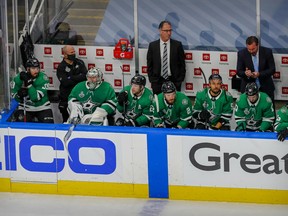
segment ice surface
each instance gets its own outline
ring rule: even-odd
[[[36,194],[9,193],[0,193],[0,216],[85,216],[137,216],[135,215],[144,216],[227,216],[259,216],[288,216],[288,205],[247,204],[239,203],[209,202],[181,201],[158,199],[145,199],[123,198],[115,198],[83,196],[48,195]]]

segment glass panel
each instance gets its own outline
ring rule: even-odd
[[[287,0],[276,0],[272,1],[268,0],[262,0],[261,3],[261,44],[267,47],[272,48],[274,53],[287,53],[288,49],[288,18],[287,14],[288,8]]]
[[[107,6],[110,0],[87,1],[75,0],[64,0],[60,1],[48,0],[46,3],[46,7],[43,8],[43,13],[48,16],[43,17],[41,21],[39,21],[43,29],[39,31],[35,31],[33,36],[35,43],[52,44],[60,44],[83,45],[94,45],[95,37],[101,24]],[[36,37],[35,34],[40,32],[42,31],[42,35]]]
[[[147,47],[151,41],[159,38],[158,30],[158,26],[161,20],[167,19],[172,23],[173,29],[172,38],[179,40],[183,43],[185,49],[208,50],[217,50],[234,51],[243,47],[245,47],[245,40],[248,35],[255,34],[256,30],[256,18],[255,1],[247,0],[236,0],[232,1],[228,0],[177,0],[167,0],[149,1],[141,0],[139,3],[139,39],[140,47]]]

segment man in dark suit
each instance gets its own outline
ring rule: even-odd
[[[259,46],[258,38],[254,36],[251,36],[246,39],[246,47],[238,52],[237,67],[237,74],[241,79],[241,93],[245,93],[245,88],[247,83],[255,82],[259,90],[266,93],[272,100],[274,105],[274,93],[275,87],[273,81],[272,76],[275,72],[275,64],[273,54],[271,49],[265,47]]]
[[[161,93],[161,88],[162,84],[166,81],[172,81],[176,87],[177,91],[181,91],[181,84],[185,78],[186,70],[184,50],[181,42],[170,38],[172,33],[172,27],[170,22],[165,20],[160,23],[159,25],[160,39],[150,43],[148,48],[147,57],[148,76],[154,94],[158,94]]]

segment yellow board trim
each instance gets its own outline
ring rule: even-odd
[[[58,189],[60,194],[79,195],[103,196],[118,197],[124,197],[145,198],[149,198],[149,194],[148,185],[146,184],[138,184],[116,183],[110,183],[104,182],[106,183],[98,182],[90,182],[68,181],[58,181]]]
[[[183,200],[206,201],[235,202],[256,203],[279,204],[288,204],[288,190],[276,190],[262,189],[240,188],[231,188],[209,187],[204,187],[182,186],[169,186],[169,199]]]
[[[20,192],[31,193],[52,194],[75,195],[103,196],[114,197],[148,198],[149,198],[149,187],[145,184],[133,184],[92,182],[70,181],[59,181],[55,184],[47,183],[25,182],[11,182],[9,178],[0,178],[0,192]],[[263,203],[272,204],[288,204],[288,190],[274,190],[262,189],[240,188],[201,187],[185,186],[169,186],[169,199],[180,200],[208,201],[227,202]]]
[[[11,185],[10,178],[0,178],[0,192],[10,192],[11,190],[10,191]]]
[[[147,184],[138,184],[116,183],[91,182],[71,181],[59,181],[55,184],[51,183],[27,182],[12,182],[7,178],[0,178],[0,192],[16,192],[31,193],[52,194],[75,195],[103,196],[116,197],[144,198],[149,198],[149,189]]]

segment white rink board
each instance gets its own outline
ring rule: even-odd
[[[73,131],[68,143],[69,152],[74,150],[74,155],[70,162],[63,139],[67,131],[63,130],[40,130],[14,129],[9,128],[9,132],[1,130],[0,156],[2,168],[0,175],[1,178],[11,178],[11,181],[18,182],[30,182],[57,183],[58,180],[81,181],[106,182],[148,184],[147,140],[146,134],[130,134],[78,131]],[[3,139],[5,137],[1,134],[9,134],[11,142],[6,146],[15,145],[15,150],[11,149],[6,149],[7,152],[5,156],[5,146]],[[13,170],[8,170],[5,161],[10,154],[15,156],[12,163]],[[109,144],[111,148],[107,148],[104,144]],[[113,161],[112,168],[110,166],[109,161]],[[93,146],[85,146],[88,142]],[[111,153],[111,149],[116,150]],[[87,167],[90,171],[85,170]]]
[[[26,146],[32,143],[28,140],[31,137],[41,137],[42,140],[47,140],[48,137],[52,140],[55,140],[55,131],[49,130],[35,130],[19,129],[9,128],[9,137],[15,139],[15,152],[10,153],[13,155],[14,153],[16,157],[16,170],[10,171],[11,175],[11,181],[19,182],[34,182],[53,183],[57,183],[57,173],[53,172],[40,172],[32,170],[37,168],[37,164],[49,163],[53,163],[53,162],[57,156],[56,151],[53,149],[55,145],[53,146],[44,146],[42,142],[35,141],[35,145],[26,148]],[[9,172],[3,169],[2,172]],[[23,147],[20,149],[20,145]],[[29,155],[29,151],[30,153],[30,158]],[[8,144],[11,145],[12,143]]]
[[[70,142],[75,138],[87,138],[108,140],[115,144],[116,150],[116,169],[110,174],[93,174],[77,173],[72,170],[68,162],[68,156],[66,150],[59,153],[59,157],[65,158],[66,163],[64,168],[58,175],[58,180],[84,181],[103,182],[131,183],[140,184],[147,184],[148,182],[147,148],[147,142],[146,135],[138,134],[105,133],[81,131],[74,131],[71,136],[68,142],[68,147],[74,143]],[[101,166],[105,161],[105,157],[103,149],[99,148],[92,148],[84,147],[79,149],[79,160],[82,164],[93,165],[97,165]],[[67,131],[57,131],[57,137],[64,137]]]
[[[280,143],[276,140],[258,139],[250,139],[240,138],[210,137],[206,137],[204,142],[203,137],[191,136],[176,136],[168,135],[167,139],[168,151],[168,167],[169,185],[194,186],[224,187],[231,188],[248,188],[288,190],[288,147],[287,143]],[[211,143],[215,147],[219,148],[218,150],[207,147],[192,151],[190,150],[194,147],[199,146],[203,147],[203,143]],[[189,153],[195,159],[196,163],[206,167],[201,169],[192,164],[189,158]],[[229,154],[233,154],[231,158],[225,160],[226,171],[224,171],[224,154],[227,159]],[[274,172],[270,174],[266,173],[271,171],[279,170],[278,175]],[[218,163],[219,160],[221,166],[215,167]],[[214,169],[210,171],[202,169],[210,169]],[[249,160],[252,164],[249,165]],[[242,162],[242,167],[239,163]]]

